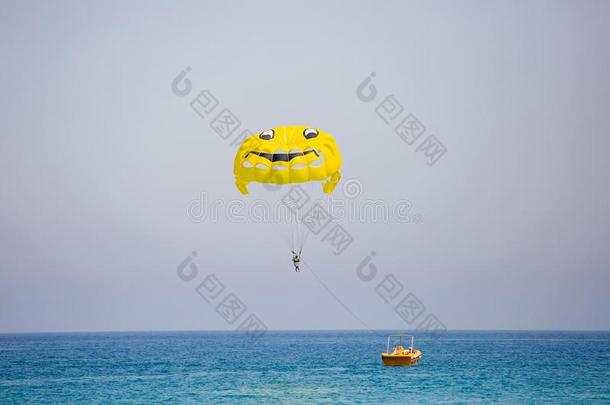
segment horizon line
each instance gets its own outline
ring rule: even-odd
[[[245,332],[244,330],[228,329],[179,329],[157,330],[156,329],[146,330],[139,329],[137,330],[76,330],[54,331],[0,331],[0,336],[5,335],[24,335],[47,334],[92,334],[97,333],[101,334],[120,333],[182,333],[204,332],[219,333],[233,333],[240,334]],[[434,333],[434,331],[400,330],[401,329],[384,329],[372,330],[360,328],[354,329],[269,329],[264,332],[269,332],[273,333],[282,332],[363,332],[371,333],[380,332],[393,332],[398,333],[421,334]],[[444,332],[575,332],[586,332],[609,333],[610,329],[513,329],[448,329]]]

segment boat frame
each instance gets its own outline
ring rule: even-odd
[[[391,338],[394,337],[398,337],[399,339],[399,345],[403,347],[403,337],[407,337],[410,338],[410,343],[409,348],[413,350],[413,339],[414,339],[413,335],[404,335],[395,334],[391,335],[388,335],[387,340],[387,346],[386,353],[391,353],[390,350],[390,346]]]

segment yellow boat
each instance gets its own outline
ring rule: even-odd
[[[421,351],[414,348],[413,345],[413,336],[409,335],[388,335],[386,352],[381,354],[382,359],[385,366],[410,366],[417,365],[422,355]],[[390,343],[393,338],[398,338],[399,342],[395,344],[392,352],[390,352]],[[405,349],[403,345],[403,338],[410,338],[410,346]]]

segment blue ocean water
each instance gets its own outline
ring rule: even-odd
[[[155,402],[184,403],[258,403],[262,402],[307,403],[471,403],[493,401],[507,403],[610,403],[610,332],[492,332],[452,331],[437,339],[424,334],[416,335],[415,346],[423,351],[422,361],[417,367],[383,367],[379,353],[385,349],[385,335],[359,331],[313,331],[309,332],[269,332],[257,341],[236,332],[179,332],[39,334],[0,335],[0,403],[151,403]]]

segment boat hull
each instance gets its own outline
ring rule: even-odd
[[[421,354],[417,355],[403,355],[381,354],[382,360],[385,366],[413,366],[418,364],[421,358]]]

